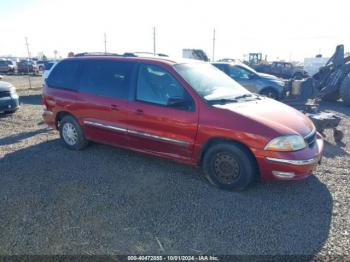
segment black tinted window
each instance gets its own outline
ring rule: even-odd
[[[127,62],[118,62],[111,60],[93,60],[89,61],[84,61],[80,85],[80,91],[87,93],[106,97],[127,99],[128,95],[131,78],[132,75],[133,63]]]
[[[79,82],[79,78],[80,62],[76,60],[67,60],[59,63],[53,70],[50,74],[47,80],[47,83],[49,87],[66,89],[73,90],[78,90]]]
[[[212,64],[219,69],[224,72],[226,72],[226,65],[224,64]]]
[[[141,65],[139,70],[136,97],[137,100],[170,107],[186,110],[193,110],[194,106],[194,103],[191,97],[178,81],[167,71],[157,66],[151,65]]]

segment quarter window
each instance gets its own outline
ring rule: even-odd
[[[47,85],[50,87],[55,88],[59,88],[77,91],[78,90],[79,82],[78,74],[79,68],[79,61],[73,60],[67,60],[59,63],[53,70],[50,74],[47,80]]]

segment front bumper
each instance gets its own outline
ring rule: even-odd
[[[317,134],[317,139],[313,146],[298,151],[292,152],[275,152],[261,151],[257,152],[256,156],[259,167],[262,182],[263,181],[292,180],[299,180],[310,176],[317,166],[321,161],[322,156],[324,147],[324,143],[321,135]]]
[[[19,98],[5,97],[1,98],[0,99],[0,113],[5,112],[12,112],[16,111],[19,107]]]

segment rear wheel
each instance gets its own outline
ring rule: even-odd
[[[254,159],[250,152],[242,146],[232,143],[220,143],[209,148],[205,154],[203,159],[202,166],[205,176],[210,183],[222,189],[231,190],[242,190],[249,186],[253,182],[256,175],[256,164]]]
[[[63,118],[59,123],[59,129],[61,140],[65,146],[69,149],[74,150],[81,150],[85,148],[88,144],[88,142],[85,138],[82,129],[77,121],[73,116],[68,115],[63,117]]]
[[[294,79],[298,80],[302,80],[303,78],[303,74],[300,72],[296,72],[293,76]]]
[[[259,93],[273,99],[278,100],[279,96],[277,91],[272,88],[268,88],[264,89]]]
[[[349,106],[350,106],[350,74],[348,74],[345,78],[342,83],[339,91],[340,95],[340,96],[345,104]]]

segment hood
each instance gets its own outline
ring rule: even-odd
[[[312,122],[307,116],[293,108],[277,101],[267,98],[261,98],[261,100],[257,100],[246,102],[233,103],[217,106],[222,109],[226,109],[238,114],[244,116],[253,120],[265,126],[274,130],[281,135],[285,135],[298,134],[304,137],[310,133],[315,130],[314,124]]]
[[[4,81],[0,81],[0,91],[10,91],[11,87],[13,87],[13,85],[9,83]]]
[[[281,81],[279,78],[273,75],[262,73],[258,73],[259,76],[266,79],[275,81],[278,80],[276,81]]]

